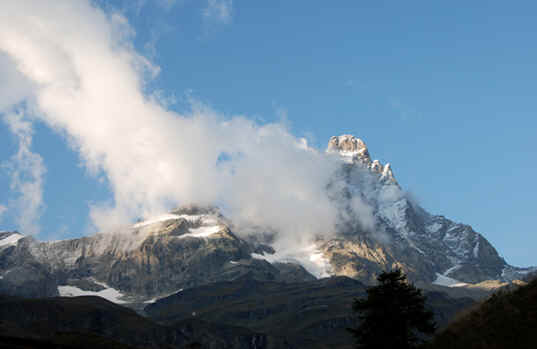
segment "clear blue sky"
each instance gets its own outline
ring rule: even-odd
[[[522,266],[537,265],[536,197],[537,65],[537,20],[537,3],[530,1],[477,1],[473,2],[387,1],[213,1],[231,12],[218,12],[205,16],[206,0],[150,1],[97,1],[101,6],[122,11],[136,32],[135,48],[162,68],[160,74],[151,84],[150,89],[159,89],[177,101],[171,108],[182,110],[186,96],[193,96],[225,114],[244,114],[263,122],[276,121],[285,114],[293,134],[306,137],[318,148],[324,148],[330,136],[351,133],[367,142],[372,157],[392,164],[396,178],[429,211],[470,225],[492,242],[509,263]],[[37,125],[33,149],[43,157],[47,168],[44,191],[46,206],[41,219],[41,238],[62,238],[81,235],[88,230],[88,203],[101,201],[111,196],[106,186],[85,173],[77,154],[70,150],[63,139],[43,125]],[[0,161],[5,161],[16,152],[17,142],[3,124],[0,128]],[[9,177],[5,167],[0,174],[0,204],[10,201]],[[5,214],[0,223],[2,229],[16,228],[10,216]]]

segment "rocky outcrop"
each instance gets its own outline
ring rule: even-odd
[[[371,164],[371,159],[366,144],[362,140],[351,135],[343,135],[339,136],[335,136],[331,137],[328,143],[327,151],[333,153],[339,153],[340,155],[348,157],[352,159],[357,159],[361,161],[366,164]]]
[[[54,296],[58,295],[57,284],[57,277],[50,269],[49,265],[44,264],[37,260],[30,250],[30,246],[37,243],[32,237],[21,237],[19,233],[15,232],[4,232],[0,234],[0,242],[4,242],[9,241],[9,243],[0,244],[0,294],[6,294],[17,295],[23,297],[35,297]]]
[[[391,183],[396,183],[390,164],[383,165],[379,160],[372,160],[367,147],[364,141],[351,135],[343,135],[339,136],[334,136],[330,138],[326,151],[329,153],[334,153],[340,155],[346,163],[354,164],[359,163],[372,172],[380,176],[381,180]]]

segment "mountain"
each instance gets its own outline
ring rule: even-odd
[[[523,277],[537,268],[519,268],[508,265],[483,235],[474,231],[471,226],[454,222],[443,216],[430,214],[407,195],[396,180],[391,165],[372,159],[365,142],[351,135],[343,135],[329,139],[327,152],[341,159],[341,166],[326,189],[339,209],[339,216],[336,235],[331,238],[319,238],[316,242],[315,252],[318,257],[310,258],[319,260],[319,267],[325,268],[323,275],[345,275],[362,281],[368,284],[374,283],[378,274],[382,271],[396,267],[402,268],[410,279],[423,285],[434,284],[449,287],[459,287],[488,286],[482,283],[488,280],[498,280],[498,285]],[[267,260],[278,261],[277,256],[267,256]]]
[[[333,274],[348,276],[371,282],[380,271],[399,266],[415,281],[434,282],[448,286],[466,283],[477,283],[487,280],[498,280],[509,281],[521,277],[531,269],[514,268],[506,263],[488,241],[468,225],[456,223],[442,216],[430,214],[415,202],[401,189],[394,176],[390,164],[383,165],[377,160],[372,160],[367,147],[363,141],[349,135],[330,138],[327,151],[341,157],[344,163],[337,178],[344,183],[337,195],[345,211],[352,205],[352,201],[358,198],[372,208],[375,224],[373,229],[365,229],[356,223],[356,218],[349,214],[341,219],[339,237],[325,241],[321,246],[324,255],[329,259]]]
[[[453,288],[474,286],[489,280],[498,280],[499,284],[521,278],[536,268],[516,268],[506,263],[488,241],[468,225],[456,223],[442,216],[430,214],[410,198],[399,185],[390,165],[372,159],[364,141],[349,135],[330,138],[326,153],[340,163],[326,190],[338,211],[338,223],[335,230],[293,251],[274,250],[273,234],[262,231],[246,234],[215,207],[185,206],[169,213],[110,232],[69,240],[45,242],[14,232],[0,232],[0,293],[28,297],[98,295],[120,304],[129,304],[137,308],[178,291],[211,283],[235,280],[247,274],[258,280],[291,283],[312,281],[323,276],[347,276],[367,284],[372,284],[382,270],[401,267],[412,281],[427,285],[438,285]]]
[[[255,246],[234,235],[227,226],[224,218],[211,208],[186,207],[168,214],[142,222],[113,233],[56,242],[40,242],[31,237],[25,237],[17,233],[0,233],[0,293],[32,297],[57,296],[97,295],[118,303],[139,303],[176,292],[181,289],[217,281],[234,279],[248,272],[263,280],[301,281],[315,279],[304,268],[295,264],[273,263],[251,257],[257,252],[272,251],[268,246]]]

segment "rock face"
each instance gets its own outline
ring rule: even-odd
[[[366,144],[362,140],[355,137],[351,135],[343,135],[339,136],[335,136],[331,137],[328,143],[327,152],[337,152],[344,156],[355,157],[361,159],[363,159],[366,163],[371,161],[369,153]]]
[[[39,242],[30,237],[21,238],[10,246],[0,247],[0,291],[5,294],[33,297],[64,295],[99,295],[119,303],[130,302],[141,302],[167,295],[181,289],[223,280],[231,280],[249,273],[261,280],[292,281],[303,281],[316,279],[302,267],[287,263],[270,263],[264,260],[253,258],[252,254],[263,246],[254,246],[233,234],[222,217],[212,208],[201,208],[187,207],[112,233],[55,242]],[[6,238],[18,233],[3,233]]]
[[[340,136],[335,136],[331,137],[328,143],[327,150],[328,153],[334,153],[338,154],[343,158],[345,162],[353,164],[358,163],[362,164],[366,168],[377,174],[381,174],[381,179],[389,182],[396,183],[390,164],[382,165],[379,160],[374,160],[372,161],[367,147],[364,141],[351,135],[342,135]]]
[[[214,282],[234,280],[248,274],[261,281],[301,282],[315,280],[311,266],[322,269],[316,276],[338,275],[351,277],[367,284],[373,283],[381,271],[397,267],[403,268],[411,280],[425,284],[435,283],[446,286],[460,286],[464,283],[477,283],[488,280],[510,281],[521,277],[535,268],[521,269],[508,265],[486,239],[467,225],[456,223],[442,216],[432,215],[409,198],[396,181],[390,165],[372,159],[364,141],[349,135],[330,138],[326,152],[342,161],[340,167],[327,187],[328,194],[338,209],[339,219],[331,238],[319,238],[301,251],[301,258],[283,257],[258,236],[240,237],[233,232],[233,226],[216,208],[188,206],[158,217],[109,233],[56,242],[41,242],[14,232],[0,232],[0,293],[31,297],[65,295],[99,295],[117,302],[146,302],[185,289]]]
[[[32,297],[38,295],[48,295],[53,296],[58,294],[56,276],[50,270],[47,264],[40,263],[30,251],[30,246],[36,242],[32,237],[23,237],[19,234],[15,232],[0,232],[0,294],[6,294],[17,295],[23,297]]]

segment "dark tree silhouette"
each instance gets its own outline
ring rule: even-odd
[[[357,341],[357,348],[366,349],[404,349],[415,348],[424,338],[434,333],[436,326],[433,320],[433,313],[425,308],[425,298],[420,290],[408,282],[405,274],[399,269],[389,272],[384,272],[377,277],[379,285],[367,288],[367,299],[354,299],[353,310],[358,313],[360,322],[357,328],[351,330]]]

